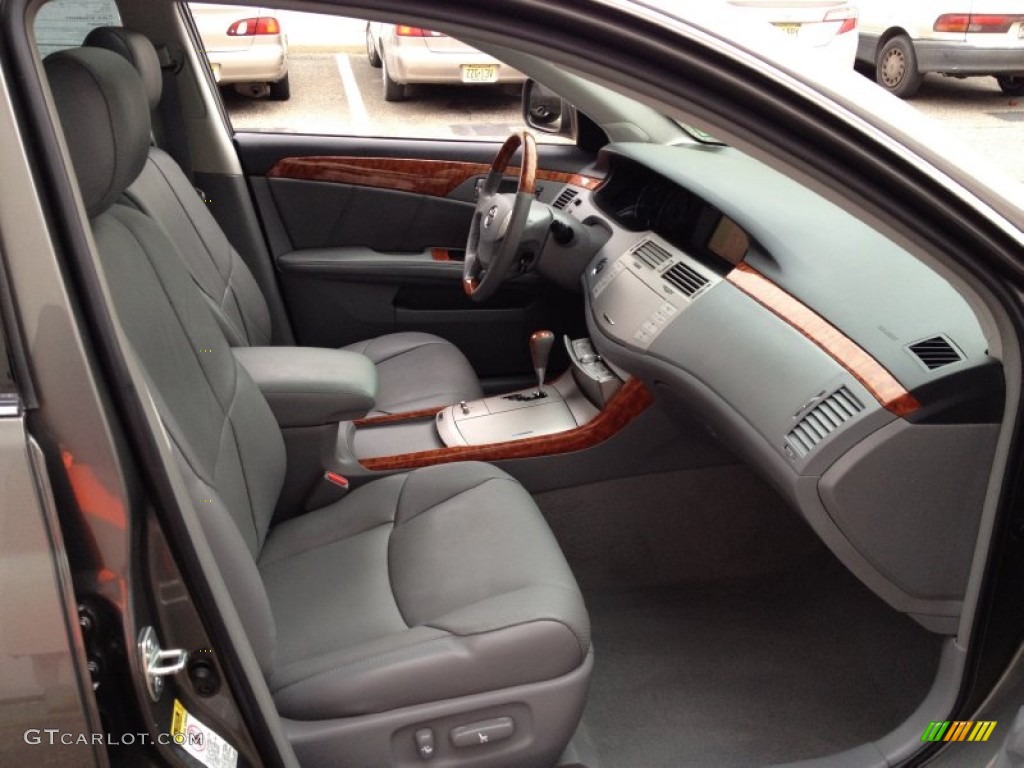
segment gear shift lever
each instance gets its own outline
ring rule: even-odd
[[[548,330],[539,330],[531,334],[529,340],[532,363],[538,378],[537,395],[542,394],[549,357],[554,340],[554,334]]]

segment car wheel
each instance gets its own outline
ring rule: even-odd
[[[1002,92],[1009,96],[1020,96],[1024,95],[1024,76],[1012,75],[998,75],[996,79]]]
[[[382,58],[382,69],[383,91],[385,102],[399,102],[405,100],[406,96],[406,86],[395,81],[391,78],[386,61]]]
[[[281,80],[270,84],[269,98],[273,100],[284,101],[290,99],[290,87],[289,74],[286,74]]]
[[[369,22],[366,27],[366,31],[365,35],[366,39],[366,48],[368,60],[370,65],[375,68],[380,68],[382,64],[381,58],[374,43],[373,37]]]
[[[911,40],[905,36],[899,35],[888,40],[879,51],[876,62],[876,82],[894,95],[903,98],[910,98],[916,93],[922,83],[922,76],[917,67],[916,55]]]

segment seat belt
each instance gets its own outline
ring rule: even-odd
[[[183,66],[183,56],[177,56],[165,45],[160,45],[157,49],[163,80],[162,95],[158,108],[159,125],[154,125],[154,134],[158,145],[170,154],[178,164],[189,180],[193,182],[193,170],[192,161],[176,78]]]

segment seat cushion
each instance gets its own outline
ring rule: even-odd
[[[502,470],[483,463],[460,463],[431,467],[378,480],[353,492],[342,501],[273,528],[258,562],[278,630],[274,672],[269,682],[281,715],[298,719],[320,719],[353,716],[553,679],[577,669],[586,659],[590,647],[588,618],[580,592],[553,535],[526,490]]]
[[[378,366],[378,392],[374,409],[368,416],[389,414],[450,405],[460,401],[480,398],[483,394],[475,374],[467,359],[454,345],[439,337],[427,333],[405,332],[386,335],[349,345],[342,349],[363,353]]]

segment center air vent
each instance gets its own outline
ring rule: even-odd
[[[563,190],[552,204],[554,208],[560,210],[564,209],[577,197],[579,193],[576,189],[567,186]]]
[[[800,459],[810,454],[821,441],[862,410],[864,407],[846,387],[841,388],[821,401],[808,412],[786,436],[786,441]]]
[[[963,359],[961,354],[946,337],[940,335],[923,340],[910,345],[906,348],[930,371],[957,362]]]
[[[706,277],[684,263],[680,262],[675,264],[663,274],[664,278],[688,297],[692,297],[710,282]]]
[[[671,253],[657,244],[650,240],[646,240],[633,250],[633,255],[640,259],[649,266],[655,269],[659,267],[671,258]]]

